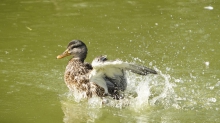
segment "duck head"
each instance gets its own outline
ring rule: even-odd
[[[81,59],[79,60],[84,61],[85,57],[86,59],[87,51],[88,51],[86,46],[82,41],[78,40],[74,40],[70,42],[69,43],[66,50],[61,54],[57,56],[57,59],[60,59],[70,55],[74,56],[72,57],[76,59]]]

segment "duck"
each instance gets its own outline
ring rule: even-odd
[[[123,94],[121,92],[125,91],[127,87],[127,84],[126,71],[128,71],[141,75],[156,74],[158,73],[154,70],[141,65],[139,65],[132,63],[124,62],[121,60],[116,60],[112,61],[108,60],[107,56],[105,55],[101,55],[93,59],[92,63],[91,64],[86,62],[85,61],[88,51],[86,44],[83,41],[79,40],[73,40],[68,43],[66,50],[64,52],[57,56],[57,59],[61,59],[68,56],[72,56],[67,65],[64,74],[64,79],[65,83],[71,92],[73,92],[81,95],[82,98],[86,98],[86,99],[94,97],[104,97],[109,96],[113,98],[118,100],[124,98]]]

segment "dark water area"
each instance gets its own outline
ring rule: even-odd
[[[169,0],[155,1],[151,0],[145,1],[141,0],[135,1],[103,1],[73,0],[69,1],[57,0],[39,0],[35,1],[25,0],[1,0],[0,5],[0,86],[0,123],[19,122],[24,123],[37,122],[46,123],[50,122],[57,123],[93,122],[97,123],[102,122],[173,122],[220,122],[219,102],[220,76],[220,53],[219,8],[220,2],[213,0],[196,0],[180,1]],[[85,42],[89,50],[89,53],[86,61],[90,62],[97,56],[102,55],[107,55],[110,60],[119,59],[129,62],[133,62],[144,65],[157,70],[159,74],[156,76],[139,76],[127,72],[129,81],[127,93],[133,92],[137,93],[137,97],[133,98],[129,98],[119,101],[114,101],[107,105],[100,105],[100,99],[93,99],[86,101],[79,101],[74,99],[69,93],[63,79],[64,70],[69,58],[57,60],[56,56],[65,50],[66,46],[73,39],[79,39]]]

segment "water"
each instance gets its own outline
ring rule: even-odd
[[[80,0],[66,1],[50,1],[42,0],[36,1],[20,0],[12,1],[2,0],[0,3],[0,41],[0,122],[4,123],[13,122],[38,122],[46,123],[50,122],[59,123],[64,122],[68,123],[75,122],[156,122],[220,122],[219,114],[220,62],[219,58],[220,54],[219,29],[219,2],[214,0],[205,1],[201,0],[181,1],[166,0],[160,1],[155,1],[151,0],[145,1],[97,1]],[[124,61],[133,62],[144,65],[157,70],[159,74],[142,77],[128,72],[129,87],[126,93],[128,96],[124,100],[116,101],[110,100],[109,104],[103,105],[100,103],[100,99],[80,100],[74,99],[68,91],[63,79],[63,75],[68,59],[57,60],[56,56],[64,51],[68,42],[73,39],[80,39],[87,44],[89,51],[88,57],[86,61],[91,62],[93,58],[102,54],[107,55],[109,59],[120,59]]]

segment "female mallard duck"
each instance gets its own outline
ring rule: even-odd
[[[125,90],[127,86],[127,82],[125,74],[125,70],[128,70],[135,73],[142,75],[146,75],[151,73],[153,74],[157,74],[157,72],[153,70],[146,67],[120,61],[121,60],[112,61],[108,61],[106,57],[107,56],[102,56],[98,57],[93,60],[92,65],[88,63],[84,62],[85,59],[87,55],[87,51],[88,51],[86,46],[82,41],[78,40],[72,40],[68,45],[66,50],[61,54],[57,56],[57,60],[70,55],[74,56],[69,60],[69,61],[66,67],[65,73],[64,76],[65,82],[68,87],[70,90],[81,94],[85,98],[90,98],[95,96],[102,97],[110,94],[113,97],[117,99],[121,98],[119,94],[120,91],[124,91]]]

